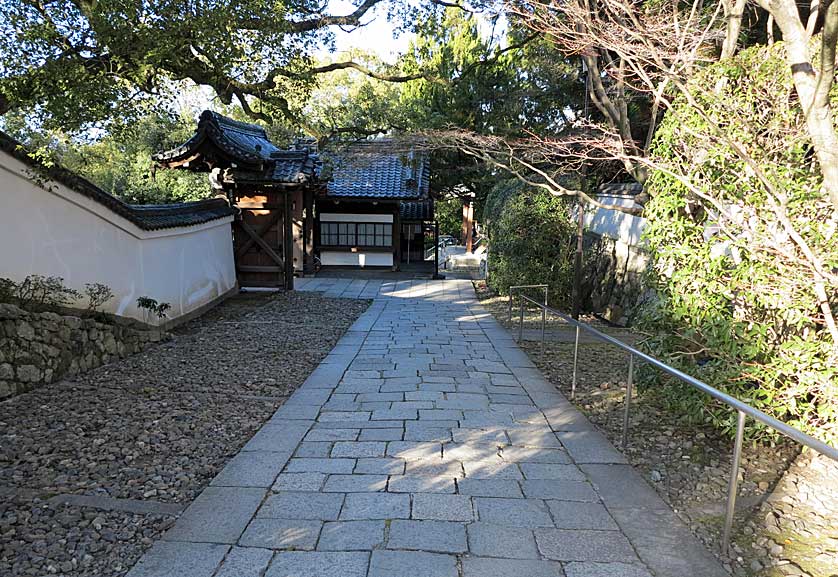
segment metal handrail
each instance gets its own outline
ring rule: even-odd
[[[530,285],[515,285],[509,287],[508,304],[508,321],[511,322],[512,316],[512,311],[513,299],[515,291],[521,289],[526,289],[539,288],[543,290],[544,296],[544,306],[547,306],[548,298],[548,290],[549,286],[546,284],[532,284]]]
[[[627,446],[633,378],[634,358],[637,357],[737,410],[737,425],[731,474],[728,485],[728,498],[722,545],[722,550],[725,555],[729,553],[730,536],[738,488],[738,473],[741,456],[746,416],[749,416],[797,442],[818,452],[838,462],[838,449],[824,443],[738,399],[719,390],[623,342],[561,312],[520,293],[519,341],[523,334],[523,318],[525,302],[530,302],[542,310],[541,348],[543,352],[547,312],[576,327],[571,394],[571,398],[575,397],[580,329],[583,329],[598,339],[629,352],[629,367],[623,423],[622,440],[623,449]]]
[[[533,284],[531,285],[515,285],[509,287],[508,308],[508,322],[511,322],[512,318],[512,302],[515,291],[522,289],[530,289],[539,288],[543,290],[543,306],[547,308],[548,302],[548,290],[549,286],[546,284]],[[544,347],[546,320],[546,310],[542,308],[542,321],[541,344],[541,352],[544,353]],[[519,341],[523,339],[523,308],[522,306],[519,330]]]

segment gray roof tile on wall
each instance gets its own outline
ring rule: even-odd
[[[211,199],[193,202],[159,205],[130,205],[106,192],[82,177],[60,166],[46,166],[31,155],[20,142],[0,130],[0,150],[30,167],[36,177],[49,179],[58,182],[107,208],[114,213],[128,220],[143,230],[154,230],[196,225],[232,215],[233,211],[224,199]]]

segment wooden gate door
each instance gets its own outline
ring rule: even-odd
[[[242,287],[282,287],[293,290],[293,278],[292,259],[285,256],[292,254],[291,241],[291,218],[285,217],[291,213],[289,204],[290,194],[283,192],[265,192],[237,198],[236,205],[239,211],[234,223],[234,252],[238,283]]]

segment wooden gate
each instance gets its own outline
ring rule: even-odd
[[[293,289],[293,255],[293,249],[291,207],[291,191],[260,191],[236,198],[236,206],[238,210],[233,229],[234,241],[234,252],[238,283],[242,287],[283,287],[289,290]]]

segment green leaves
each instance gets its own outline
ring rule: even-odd
[[[489,282],[493,288],[503,294],[507,293],[509,286],[524,284],[547,284],[552,292],[549,297],[551,304],[557,307],[569,306],[570,302],[573,274],[574,230],[565,201],[539,190],[526,189],[516,181],[501,181],[492,191],[487,200],[487,213],[492,215],[489,219],[491,254]]]
[[[696,111],[684,98],[676,100],[657,133],[652,158],[675,174],[689,175],[688,181],[701,195],[662,171],[654,172],[646,185],[652,199],[646,208],[646,239],[655,258],[651,281],[658,288],[659,300],[647,309],[639,322],[642,329],[655,335],[647,344],[650,350],[684,371],[828,442],[838,443],[838,360],[832,354],[832,339],[824,323],[813,285],[813,269],[781,219],[776,200],[768,195],[765,184],[724,139],[716,137],[705,123],[703,115],[712,117],[755,159],[767,180],[781,193],[785,203],[783,210],[798,236],[825,262],[838,263],[838,234],[834,234],[831,206],[818,194],[822,177],[812,162],[802,112],[794,96],[781,42],[773,46],[751,48],[698,74],[689,87],[701,109]],[[696,419],[706,419],[728,432],[734,431],[730,409],[686,390],[678,384],[666,383],[673,397],[689,399],[681,405]],[[772,438],[773,431],[752,424],[748,434],[755,439]],[[837,286],[831,292],[833,312],[838,313]]]

